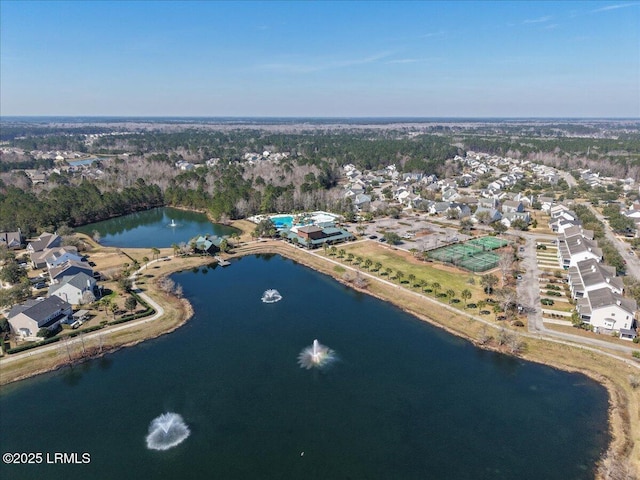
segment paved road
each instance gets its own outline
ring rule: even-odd
[[[610,227],[607,221],[605,221],[604,216],[597,211],[590,203],[584,204],[588,207],[601,223],[603,223],[606,237],[618,251],[622,257],[626,262],[626,274],[633,277],[637,280],[640,279],[640,259],[636,256],[631,254],[629,245],[617,236]]]
[[[546,328],[542,319],[542,311],[540,302],[539,281],[540,272],[536,259],[536,239],[541,236],[524,232],[518,232],[526,241],[524,252],[520,252],[522,259],[521,265],[526,271],[517,286],[517,294],[520,303],[528,307],[528,329],[530,333],[536,333],[548,339],[552,338],[588,346],[605,348],[629,354],[638,349],[633,347],[605,341],[594,338],[589,338],[557,331]],[[639,364],[623,359],[628,363]]]

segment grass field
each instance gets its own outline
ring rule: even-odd
[[[431,284],[437,281],[441,286],[440,291],[444,292],[448,289],[454,289],[457,298],[462,290],[468,289],[473,295],[469,302],[473,302],[486,298],[479,283],[480,276],[452,267],[441,265],[435,265],[421,261],[413,257],[410,253],[369,242],[363,242],[344,246],[346,253],[352,253],[356,256],[360,256],[364,259],[371,259],[373,263],[380,262],[382,267],[379,273],[384,272],[387,267],[393,269],[392,278],[398,270],[403,272],[405,281],[410,274],[414,274],[418,282],[421,278]],[[469,283],[472,278],[474,284]]]

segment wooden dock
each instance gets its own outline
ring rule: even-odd
[[[225,260],[218,256],[215,256],[214,258],[220,266],[225,267],[230,265],[230,262]]]

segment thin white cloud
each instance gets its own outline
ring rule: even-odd
[[[385,62],[388,64],[406,64],[422,62],[423,60],[412,58],[405,58],[403,59],[398,59],[392,60]]]
[[[445,35],[445,32],[443,31],[440,31],[436,32],[431,32],[423,34],[418,36],[418,38],[427,38],[440,37]]]
[[[560,24],[550,24],[545,26],[542,28],[548,30],[555,29],[560,26],[558,25]]]
[[[522,24],[531,24],[544,23],[549,21],[553,18],[550,16],[545,16],[541,17],[532,19],[525,19]]]
[[[618,4],[605,6],[597,9],[591,10],[590,13],[597,13],[614,10],[631,7],[640,5],[640,4],[636,3],[627,3],[623,4]]]
[[[361,58],[343,60],[321,61],[302,63],[269,63],[257,65],[256,68],[260,70],[265,70],[278,71],[281,73],[304,74],[336,69],[346,68],[361,65],[372,64],[390,56],[391,52],[382,52],[367,57]]]

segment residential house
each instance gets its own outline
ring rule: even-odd
[[[602,261],[603,255],[602,250],[597,246],[597,242],[586,237],[582,233],[567,237],[566,233],[558,236],[558,257],[560,265],[566,269],[576,266],[578,262],[586,260],[592,259],[598,262]]]
[[[61,246],[62,238],[56,234],[44,233],[39,236],[41,237],[31,241],[27,246],[27,250],[31,253],[36,252],[40,252],[48,248],[52,248]]]
[[[524,212],[524,204],[520,201],[511,200],[507,200],[502,203],[502,214],[516,212],[520,213]]]
[[[520,220],[526,224],[524,225],[529,225],[530,221],[530,216],[529,212],[523,212],[507,212],[502,215],[501,222],[502,223],[509,228],[511,227],[514,221]]]
[[[548,213],[553,205],[555,205],[555,199],[551,197],[542,196],[538,196],[538,201],[541,205],[540,209],[545,212]]]
[[[99,297],[96,280],[92,277],[83,272],[81,272],[75,275],[63,277],[59,282],[49,287],[48,295],[58,297],[73,305],[78,305],[86,303],[90,303]],[[92,295],[84,295],[89,293]]]
[[[20,249],[24,242],[24,239],[19,228],[18,231],[12,232],[0,232],[0,246],[4,246],[10,249]]]
[[[371,202],[371,196],[370,196],[363,193],[356,195],[353,201],[353,204],[355,208],[359,211],[368,210],[370,206]]]
[[[615,267],[607,266],[593,259],[590,259],[578,262],[575,266],[570,267],[568,273],[569,285],[573,299],[583,298],[589,291],[605,288],[609,288],[613,292],[619,295],[623,295],[624,287],[623,282],[621,278],[616,276]]]
[[[83,258],[77,254],[77,248],[70,246],[68,247],[61,247],[47,248],[42,251],[32,252],[30,256],[31,263],[34,269],[43,268],[50,268],[64,262],[64,261],[72,259],[80,262]],[[58,259],[64,259],[58,263]]]
[[[492,223],[496,221],[501,221],[502,215],[498,210],[494,208],[490,208],[482,206],[478,206],[478,207],[474,213],[472,219],[476,221],[480,221],[480,219],[484,214],[481,213],[486,211],[488,216],[486,223]]]
[[[442,192],[442,200],[446,202],[451,202],[456,200],[460,198],[461,195],[458,193],[456,189],[450,188]]]
[[[10,310],[7,316],[9,324],[13,333],[23,338],[28,338],[37,336],[41,328],[45,328],[51,331],[55,330],[59,327],[60,323],[66,321],[72,314],[72,305],[56,296],[51,297],[28,300],[22,304],[16,305]]]
[[[72,246],[63,247],[46,250],[42,253],[50,253],[46,256],[45,260],[47,268],[50,269],[60,265],[68,261],[82,262],[85,258],[77,253],[77,248]]]
[[[479,198],[477,203],[478,207],[482,207],[486,209],[499,209],[500,205],[500,203],[497,198],[491,196],[487,198]]]
[[[73,260],[69,260],[50,269],[49,273],[52,283],[56,283],[62,280],[63,277],[76,275],[77,274],[83,272],[89,276],[93,276],[93,271],[87,262],[80,262]]]
[[[623,297],[616,293],[614,293],[610,288],[605,287],[590,291],[585,297],[578,299],[576,309],[582,321],[591,325],[597,331],[603,330],[607,331],[620,332],[624,331],[631,335],[633,334],[629,331],[634,329],[637,304],[635,300]]]

